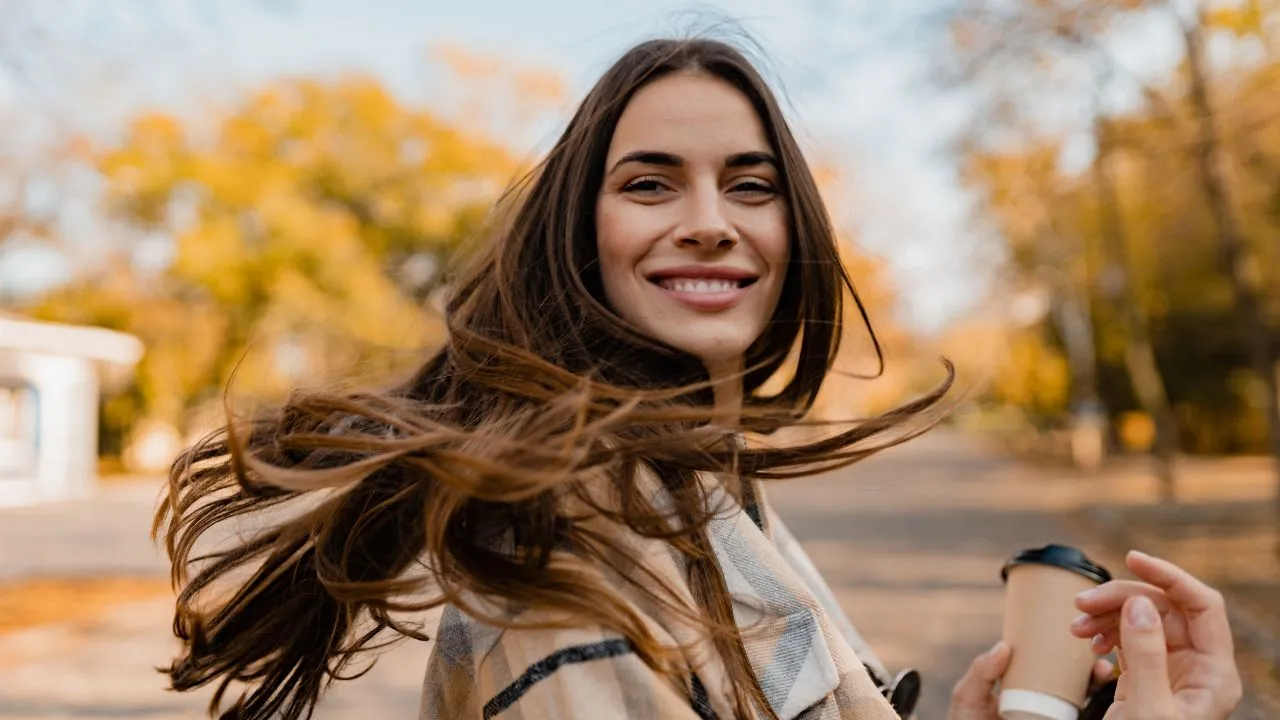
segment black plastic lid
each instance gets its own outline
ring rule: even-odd
[[[1003,567],[1001,575],[1003,581],[1007,581],[1008,575],[1012,567],[1019,565],[1034,564],[1054,566],[1075,572],[1100,584],[1108,582],[1113,578],[1107,569],[1091,560],[1079,549],[1065,545],[1052,544],[1039,548],[1022,550],[1009,559]]]

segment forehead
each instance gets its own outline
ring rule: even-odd
[[[762,121],[746,95],[725,81],[702,74],[679,73],[655,81],[640,89],[632,98],[622,113],[610,144],[609,162],[624,154],[638,150],[656,150],[672,152],[688,159],[725,156],[748,151],[769,151],[770,147]]]

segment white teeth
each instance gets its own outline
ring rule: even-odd
[[[716,293],[727,292],[738,288],[738,283],[734,281],[713,279],[709,280],[675,279],[668,279],[661,282],[663,287],[677,292],[700,293]]]

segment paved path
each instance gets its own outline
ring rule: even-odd
[[[1061,542],[1075,544],[1118,574],[1124,573],[1121,548],[1105,548],[1091,528],[1079,521],[1078,509],[1104,501],[1124,504],[1144,495],[1151,485],[1145,477],[1081,479],[1059,472],[1028,468],[977,450],[969,441],[944,433],[935,433],[860,464],[845,474],[796,482],[773,491],[772,500],[816,562],[855,623],[890,668],[917,667],[926,680],[918,716],[923,720],[945,719],[949,691],[973,657],[987,649],[1000,635],[1003,590],[998,573],[1005,557],[1018,548]],[[1280,717],[1280,678],[1265,678],[1256,673],[1246,677],[1248,699],[1233,716],[1234,720],[1273,720]]]
[[[949,688],[973,656],[989,647],[999,635],[1001,607],[1000,565],[1007,554],[1020,547],[1058,540],[1077,544],[1114,569],[1120,561],[1069,519],[1077,507],[1121,491],[1115,486],[1032,470],[995,457],[952,435],[937,432],[836,475],[791,483],[771,490],[773,502],[829,580],[863,633],[891,667],[915,666],[925,675],[926,687],[919,715],[924,720],[944,719]],[[168,636],[169,604],[163,599],[116,608],[95,620],[33,629],[0,637],[0,720],[112,718],[198,719],[207,696],[179,697],[161,690],[160,676],[150,669],[165,661],[172,648]],[[98,505],[0,512],[0,577],[44,571],[163,573],[163,564],[144,538],[153,493],[136,489],[115,491]],[[407,642],[382,658],[370,676],[341,685],[323,702],[317,717],[323,720],[360,717],[413,718],[428,647]],[[1250,683],[1251,699],[1234,718],[1244,720],[1280,717],[1278,706],[1267,704],[1276,687]]]

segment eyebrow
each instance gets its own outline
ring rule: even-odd
[[[671,153],[659,151],[641,150],[626,154],[610,169],[611,173],[623,165],[630,163],[634,163],[670,167],[682,167],[685,163],[684,159]],[[733,168],[741,168],[762,165],[770,165],[778,169],[779,165],[776,159],[771,153],[762,151],[749,151],[730,155],[726,161],[726,167]]]
[[[771,153],[760,151],[750,151],[731,155],[726,162],[726,167],[733,168],[738,168],[751,167],[759,165],[770,165],[777,169],[779,164],[775,157]]]

